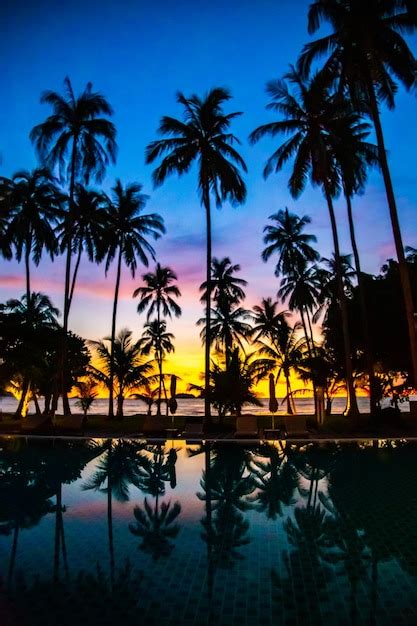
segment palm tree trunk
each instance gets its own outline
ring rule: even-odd
[[[316,351],[316,347],[314,342],[314,338],[311,320],[310,317],[309,311],[306,308],[306,316],[308,324],[308,326],[310,334],[311,343],[313,355],[315,355]]]
[[[22,381],[22,386],[21,397],[19,401],[18,406],[14,415],[14,419],[18,419],[22,418],[22,414],[25,404],[28,392],[29,392],[30,385],[30,381],[27,376],[24,376],[23,383]]]
[[[288,373],[285,372],[286,386],[287,406],[287,412],[290,416],[294,414],[293,408],[291,402],[291,390],[289,377]]]
[[[26,296],[27,300],[26,302],[28,308],[30,305],[31,294],[30,275],[30,244],[29,246],[27,242],[26,244],[25,251],[25,263],[26,285]]]
[[[76,281],[79,267],[82,254],[82,245],[80,244],[79,248],[76,262],[73,274],[70,291],[69,296],[69,300],[68,309],[71,307],[75,286]]]
[[[403,293],[410,345],[413,385],[417,388],[417,332],[412,291],[409,273],[405,256],[396,203],[391,177],[385,146],[383,133],[374,86],[370,72],[368,78],[368,92],[370,104],[370,108],[376,135],[379,155],[379,159],[384,181],[395,245],[399,266],[400,279]]]
[[[213,594],[214,573],[212,551],[212,539],[213,535],[212,526],[212,513],[211,490],[211,467],[210,448],[210,444],[206,442],[205,451],[205,477],[206,499],[206,509],[207,531],[207,576],[208,594],[211,601]]]
[[[109,385],[109,409],[108,416],[111,420],[114,416],[113,400],[114,394],[113,384],[114,376],[114,345],[116,330],[116,320],[118,300],[121,272],[122,250],[123,246],[123,242],[120,242],[116,281],[114,300],[113,307],[112,321],[111,344],[110,366]]]
[[[300,306],[300,314],[303,328],[305,336],[305,338],[310,359],[312,359],[312,352],[310,343],[309,336],[307,329],[306,320],[305,322],[304,308]]]
[[[207,286],[206,291],[206,327],[205,350],[205,396],[204,400],[205,406],[205,417],[206,423],[211,423],[210,392],[210,350],[211,328],[211,272],[212,250],[211,217],[211,210],[208,184],[206,181],[203,191],[203,200],[206,212],[206,238],[207,242],[206,251],[206,282]]]
[[[63,484],[59,483],[56,494],[56,505],[55,528],[54,557],[54,582],[58,582],[59,578],[60,554],[60,542],[61,538],[60,521],[60,517],[62,514],[62,485]]]
[[[162,388],[162,354],[161,341],[161,337],[159,337],[159,344],[157,354],[158,365],[159,371],[159,381],[158,394],[157,415],[160,416],[161,414],[161,410]],[[158,331],[161,336],[160,321],[160,299],[158,295],[157,310]]]
[[[114,575],[115,571],[114,548],[113,533],[112,510],[112,493],[111,476],[109,473],[108,477],[107,494],[107,510],[108,532],[109,553],[110,561],[110,577],[112,589],[114,588]]]
[[[32,392],[33,398],[33,399],[35,406],[36,415],[39,416],[41,415],[41,412],[37,396],[35,392]]]
[[[376,407],[375,388],[375,378],[373,360],[373,352],[370,339],[369,324],[366,306],[365,293],[363,284],[360,260],[356,239],[351,198],[349,194],[345,193],[346,200],[351,243],[354,257],[355,269],[357,277],[362,327],[364,339],[365,351],[365,358],[367,371],[369,380],[370,392],[370,411],[372,415],[375,411]]]
[[[341,267],[340,258],[340,251],[338,235],[332,199],[329,191],[327,182],[324,182],[324,189],[330,217],[334,248],[336,267],[336,276],[338,289],[340,312],[341,310],[343,341],[344,345],[347,393],[347,403],[345,411],[345,415],[352,416],[354,420],[359,414],[353,382],[353,371],[351,357],[351,345],[349,333],[348,318],[346,302],[346,296],[344,291]]]
[[[15,565],[17,551],[19,532],[19,525],[16,521],[14,528],[12,548],[11,551],[8,571],[7,580],[7,585],[10,589],[12,582]]]
[[[64,302],[63,331],[62,369],[62,392],[63,412],[65,416],[71,413],[68,397],[66,364],[67,350],[68,321],[70,304],[69,296],[70,290],[71,268],[72,244],[72,233],[74,213],[75,170],[77,146],[77,137],[73,137],[73,141],[71,157],[71,167],[69,197],[69,213],[67,239],[67,251],[65,273]]]

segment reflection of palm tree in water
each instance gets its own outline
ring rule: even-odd
[[[62,505],[62,484],[72,482],[80,477],[81,470],[97,453],[96,448],[87,442],[69,442],[61,441],[52,443],[48,441],[36,442],[30,441],[15,448],[11,446],[3,448],[0,463],[0,534],[10,534],[13,530],[13,539],[7,579],[9,587],[13,580],[18,545],[19,529],[35,527],[48,512],[56,512],[54,563],[54,578],[57,579],[59,572],[59,552],[62,544],[64,560],[66,564],[66,553],[62,512],[66,509]],[[51,499],[56,496],[56,504],[52,505]]]
[[[225,446],[215,445],[212,453],[206,448],[206,457],[205,469],[201,483],[203,492],[197,494],[200,500],[206,502],[206,514],[201,522],[204,529],[202,536],[208,547],[209,567],[214,575],[215,566],[231,568],[236,560],[243,558],[238,549],[251,541],[247,535],[249,524],[242,513],[252,507],[248,497],[253,491],[255,486],[254,480],[249,472],[251,452],[239,445],[229,445]]]
[[[273,445],[265,445],[259,450],[257,455],[253,459],[252,467],[253,477],[257,491],[251,499],[255,506],[256,510],[265,513],[268,519],[276,520],[278,516],[283,516],[283,506],[290,506],[293,502],[293,494],[295,489],[298,485],[298,476],[296,470],[286,457],[284,451]]]
[[[128,525],[132,534],[143,539],[139,546],[141,550],[150,554],[154,560],[170,555],[175,545],[172,540],[176,538],[180,529],[179,523],[175,522],[181,511],[181,506],[177,501],[171,508],[171,502],[160,502],[160,497],[165,495],[165,485],[168,481],[172,489],[176,487],[176,473],[175,466],[177,458],[176,450],[172,447],[167,453],[161,443],[145,448],[151,454],[151,458],[147,457],[143,464],[143,470],[139,480],[139,488],[145,493],[150,495],[155,499],[153,508],[145,496],[143,507],[135,506],[134,511],[135,522]]]
[[[271,575],[274,586],[278,592],[278,599],[295,596],[293,600],[299,611],[303,611],[315,618],[321,619],[320,607],[316,597],[312,600],[311,594],[301,593],[300,589],[293,585],[294,572],[300,569],[300,563],[308,563],[309,567],[303,567],[303,575],[304,585],[317,589],[318,593],[323,593],[328,583],[331,579],[332,572],[328,562],[329,551],[332,547],[330,533],[331,517],[320,507],[319,490],[319,481],[327,476],[334,463],[334,450],[332,446],[310,446],[306,449],[302,449],[297,445],[287,445],[285,451],[287,459],[299,476],[299,480],[303,479],[309,483],[307,490],[299,487],[301,495],[306,499],[304,506],[294,508],[293,518],[288,517],[284,523],[284,528],[287,534],[288,541],[291,547],[289,551],[284,551],[284,561],[288,574],[288,578],[281,578],[276,570],[272,570]]]
[[[107,495],[107,518],[110,567],[110,574],[112,585],[114,584],[115,567],[113,525],[113,497],[119,502],[128,502],[130,497],[129,492],[130,484],[139,488],[142,475],[145,471],[146,460],[141,453],[143,446],[132,441],[118,440],[108,440],[105,453],[99,462],[96,471],[92,476],[83,486],[84,490],[95,489]]]

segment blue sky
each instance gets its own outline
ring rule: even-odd
[[[278,286],[272,262],[266,265],[261,262],[262,230],[270,214],[285,206],[299,213],[308,213],[313,219],[311,230],[317,235],[319,250],[325,257],[332,253],[327,211],[319,192],[308,189],[298,201],[292,200],[287,189],[288,169],[263,181],[262,166],[276,144],[267,140],[252,148],[246,140],[251,129],[274,117],[264,109],[267,99],[264,89],[266,81],[282,75],[308,39],[306,28],[308,1],[262,0],[256,3],[247,0],[154,2],[70,0],[66,2],[3,0],[0,54],[2,61],[2,97],[0,101],[0,173],[7,176],[19,169],[34,167],[36,160],[28,138],[31,128],[45,118],[50,110],[38,100],[43,89],[61,90],[65,75],[69,76],[77,93],[89,81],[108,98],[115,111],[114,119],[118,130],[119,155],[116,166],[109,169],[104,185],[107,190],[117,175],[125,182],[140,181],[151,198],[147,207],[164,215],[168,235],[156,246],[159,259],[176,269],[184,292],[182,320],[172,325],[180,344],[196,346],[188,351],[200,359],[198,333],[193,324],[201,314],[196,289],[204,275],[204,215],[196,196],[194,172],[181,180],[172,177],[161,189],[152,190],[150,167],[144,164],[144,148],[154,137],[162,114],[179,115],[174,95],[178,91],[201,94],[216,85],[229,87],[234,97],[227,110],[244,111],[233,128],[242,141],[241,151],[248,165],[248,199],[244,206],[213,211],[214,255],[228,255],[242,266],[242,276],[249,280],[248,306],[265,296],[275,296]],[[395,112],[383,112],[383,120],[405,244],[417,245],[417,97],[400,91]],[[355,201],[356,227],[365,271],[377,271],[384,259],[394,254],[388,214],[381,177],[377,172],[371,174],[366,194]],[[105,280],[103,268],[84,263],[80,273],[80,284],[72,313],[72,329],[93,339],[109,333],[113,282],[112,270]],[[46,261],[33,271],[34,287],[49,292],[59,307],[62,301],[63,265]],[[0,272],[0,300],[23,294],[23,267],[2,261]],[[131,295],[140,278],[133,281],[124,273],[118,325],[141,330]],[[343,202],[337,204],[342,250],[350,253]],[[416,37],[411,46],[417,51]]]

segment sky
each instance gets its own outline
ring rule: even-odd
[[[202,313],[197,289],[205,273],[205,217],[197,196],[195,171],[180,179],[172,177],[159,189],[152,189],[152,167],[145,165],[144,149],[155,137],[161,115],[179,116],[181,112],[175,100],[176,92],[203,94],[214,86],[227,86],[234,97],[225,110],[244,112],[234,123],[233,131],[241,140],[240,151],[248,166],[246,203],[237,209],[226,205],[213,211],[213,256],[228,256],[242,267],[241,276],[248,281],[246,306],[251,307],[265,297],[275,298],[279,284],[275,277],[273,259],[265,265],[260,258],[263,228],[271,214],[287,206],[291,211],[312,216],[311,230],[317,237],[320,254],[330,256],[332,248],[327,208],[319,192],[308,187],[299,200],[292,199],[287,188],[288,168],[264,181],[261,173],[266,159],[278,144],[270,139],[251,147],[246,138],[256,126],[276,118],[266,110],[265,82],[283,75],[307,41],[307,0],[210,0],[144,1],[74,0],[2,0],[0,54],[2,61],[2,96],[0,100],[0,175],[10,176],[18,170],[36,167],[36,158],[28,137],[31,129],[51,112],[47,105],[40,104],[40,93],[46,89],[61,90],[65,75],[69,76],[77,94],[90,80],[95,88],[106,96],[113,108],[119,149],[116,165],[109,168],[103,186],[107,192],[118,176],[124,183],[138,181],[150,198],[146,209],[163,215],[168,233],[155,244],[158,261],[173,268],[178,276],[183,316],[168,325],[176,338],[176,352],[167,367],[182,377],[181,391],[187,381],[198,382],[198,373],[203,370],[203,351],[195,323]],[[417,246],[417,96],[399,91],[395,112],[381,111],[405,244]],[[110,334],[115,275],[112,267],[105,277],[103,268],[83,260],[70,317],[70,328],[84,337],[95,340]],[[364,271],[377,272],[385,259],[395,254],[381,175],[373,171],[365,194],[355,200],[354,209],[358,240]],[[145,318],[138,316],[132,294],[146,268],[140,268],[133,280],[127,270],[123,270],[117,328],[129,327],[138,338]],[[52,263],[46,259],[32,271],[34,289],[48,293],[55,304],[62,309],[64,267],[62,258]],[[24,270],[18,263],[0,260],[0,302],[24,293]],[[344,204],[335,203],[343,252],[350,252]],[[417,53],[417,37],[408,41]]]

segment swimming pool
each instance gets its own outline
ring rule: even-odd
[[[362,624],[417,624],[417,444],[409,442],[324,443],[288,444],[279,441],[252,447],[237,443],[189,446],[177,441],[149,445],[134,440],[63,440],[0,438],[0,625],[64,624],[237,624],[241,625]]]

